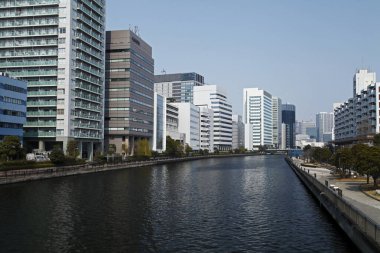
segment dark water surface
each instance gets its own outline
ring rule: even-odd
[[[2,186],[0,188],[0,252],[180,252],[356,252],[357,250],[344,234],[300,182],[281,156],[262,156],[212,159],[94,174],[61,178]]]

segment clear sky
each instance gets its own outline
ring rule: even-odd
[[[262,88],[286,102],[296,105],[297,120],[315,119],[315,113],[322,111],[332,111],[332,103],[339,101],[344,101],[352,96],[352,79],[356,69],[366,67],[380,74],[380,0],[259,0],[134,0],[107,0],[107,29],[128,29],[130,25],[139,27],[141,37],[152,46],[156,74],[160,74],[163,68],[167,73],[188,72],[196,72],[204,76],[207,83],[219,85],[226,91],[235,113],[242,114],[242,88],[255,87]]]

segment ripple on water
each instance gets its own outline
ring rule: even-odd
[[[355,252],[356,248],[352,245],[307,191],[281,157],[274,156],[212,159],[80,176],[54,179],[0,187],[0,244],[5,251],[35,252],[50,251],[127,252]]]

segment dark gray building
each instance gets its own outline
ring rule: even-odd
[[[176,102],[186,103],[187,102],[193,103],[193,86],[200,86],[204,85],[204,77],[196,73],[192,72],[190,73],[181,73],[171,74],[155,75],[155,91],[159,94],[168,98],[172,98]]]
[[[136,142],[141,139],[147,139],[151,143],[153,134],[154,72],[154,61],[152,57],[152,48],[136,34],[129,30],[106,31],[106,75],[105,108],[105,149],[107,150],[111,144],[115,144],[117,153],[133,154]]]
[[[286,143],[284,146],[287,148],[295,148],[295,129],[296,115],[295,117],[296,110],[295,106],[291,104],[283,104],[282,107],[282,123],[285,124],[286,130]]]

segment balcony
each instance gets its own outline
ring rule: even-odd
[[[56,111],[28,111],[27,113],[27,117],[56,117]]]
[[[58,8],[54,9],[48,9],[34,10],[36,11],[31,10],[19,11],[21,12],[15,11],[8,11],[0,12],[0,18],[11,18],[26,17],[45,16],[58,15],[59,13]]]
[[[24,137],[39,137],[37,138],[44,137],[55,137],[56,135],[55,131],[29,131],[24,133]]]
[[[59,0],[16,0],[12,2],[8,1],[0,2],[0,8],[10,8],[19,7],[34,6],[38,5],[39,6],[53,5],[57,5],[59,4]]]
[[[35,97],[46,96],[55,96],[57,95],[57,91],[53,90],[55,91],[31,91],[27,93],[27,96],[29,97],[33,97],[37,96]]]
[[[53,100],[49,101],[28,101],[27,104],[28,107],[43,107],[47,106],[45,107],[54,106],[54,108],[57,104],[57,101]]]
[[[27,121],[24,125],[24,127],[40,127],[38,128],[43,127],[56,127],[56,122],[54,121]]]
[[[42,81],[30,81],[28,82],[28,86],[45,86],[43,87],[52,86],[57,86],[57,81],[44,81],[40,80]]]
[[[41,67],[42,66],[56,66],[58,65],[58,61],[56,60],[53,60],[49,61],[8,61],[0,62],[0,67],[24,67],[37,66]]]

